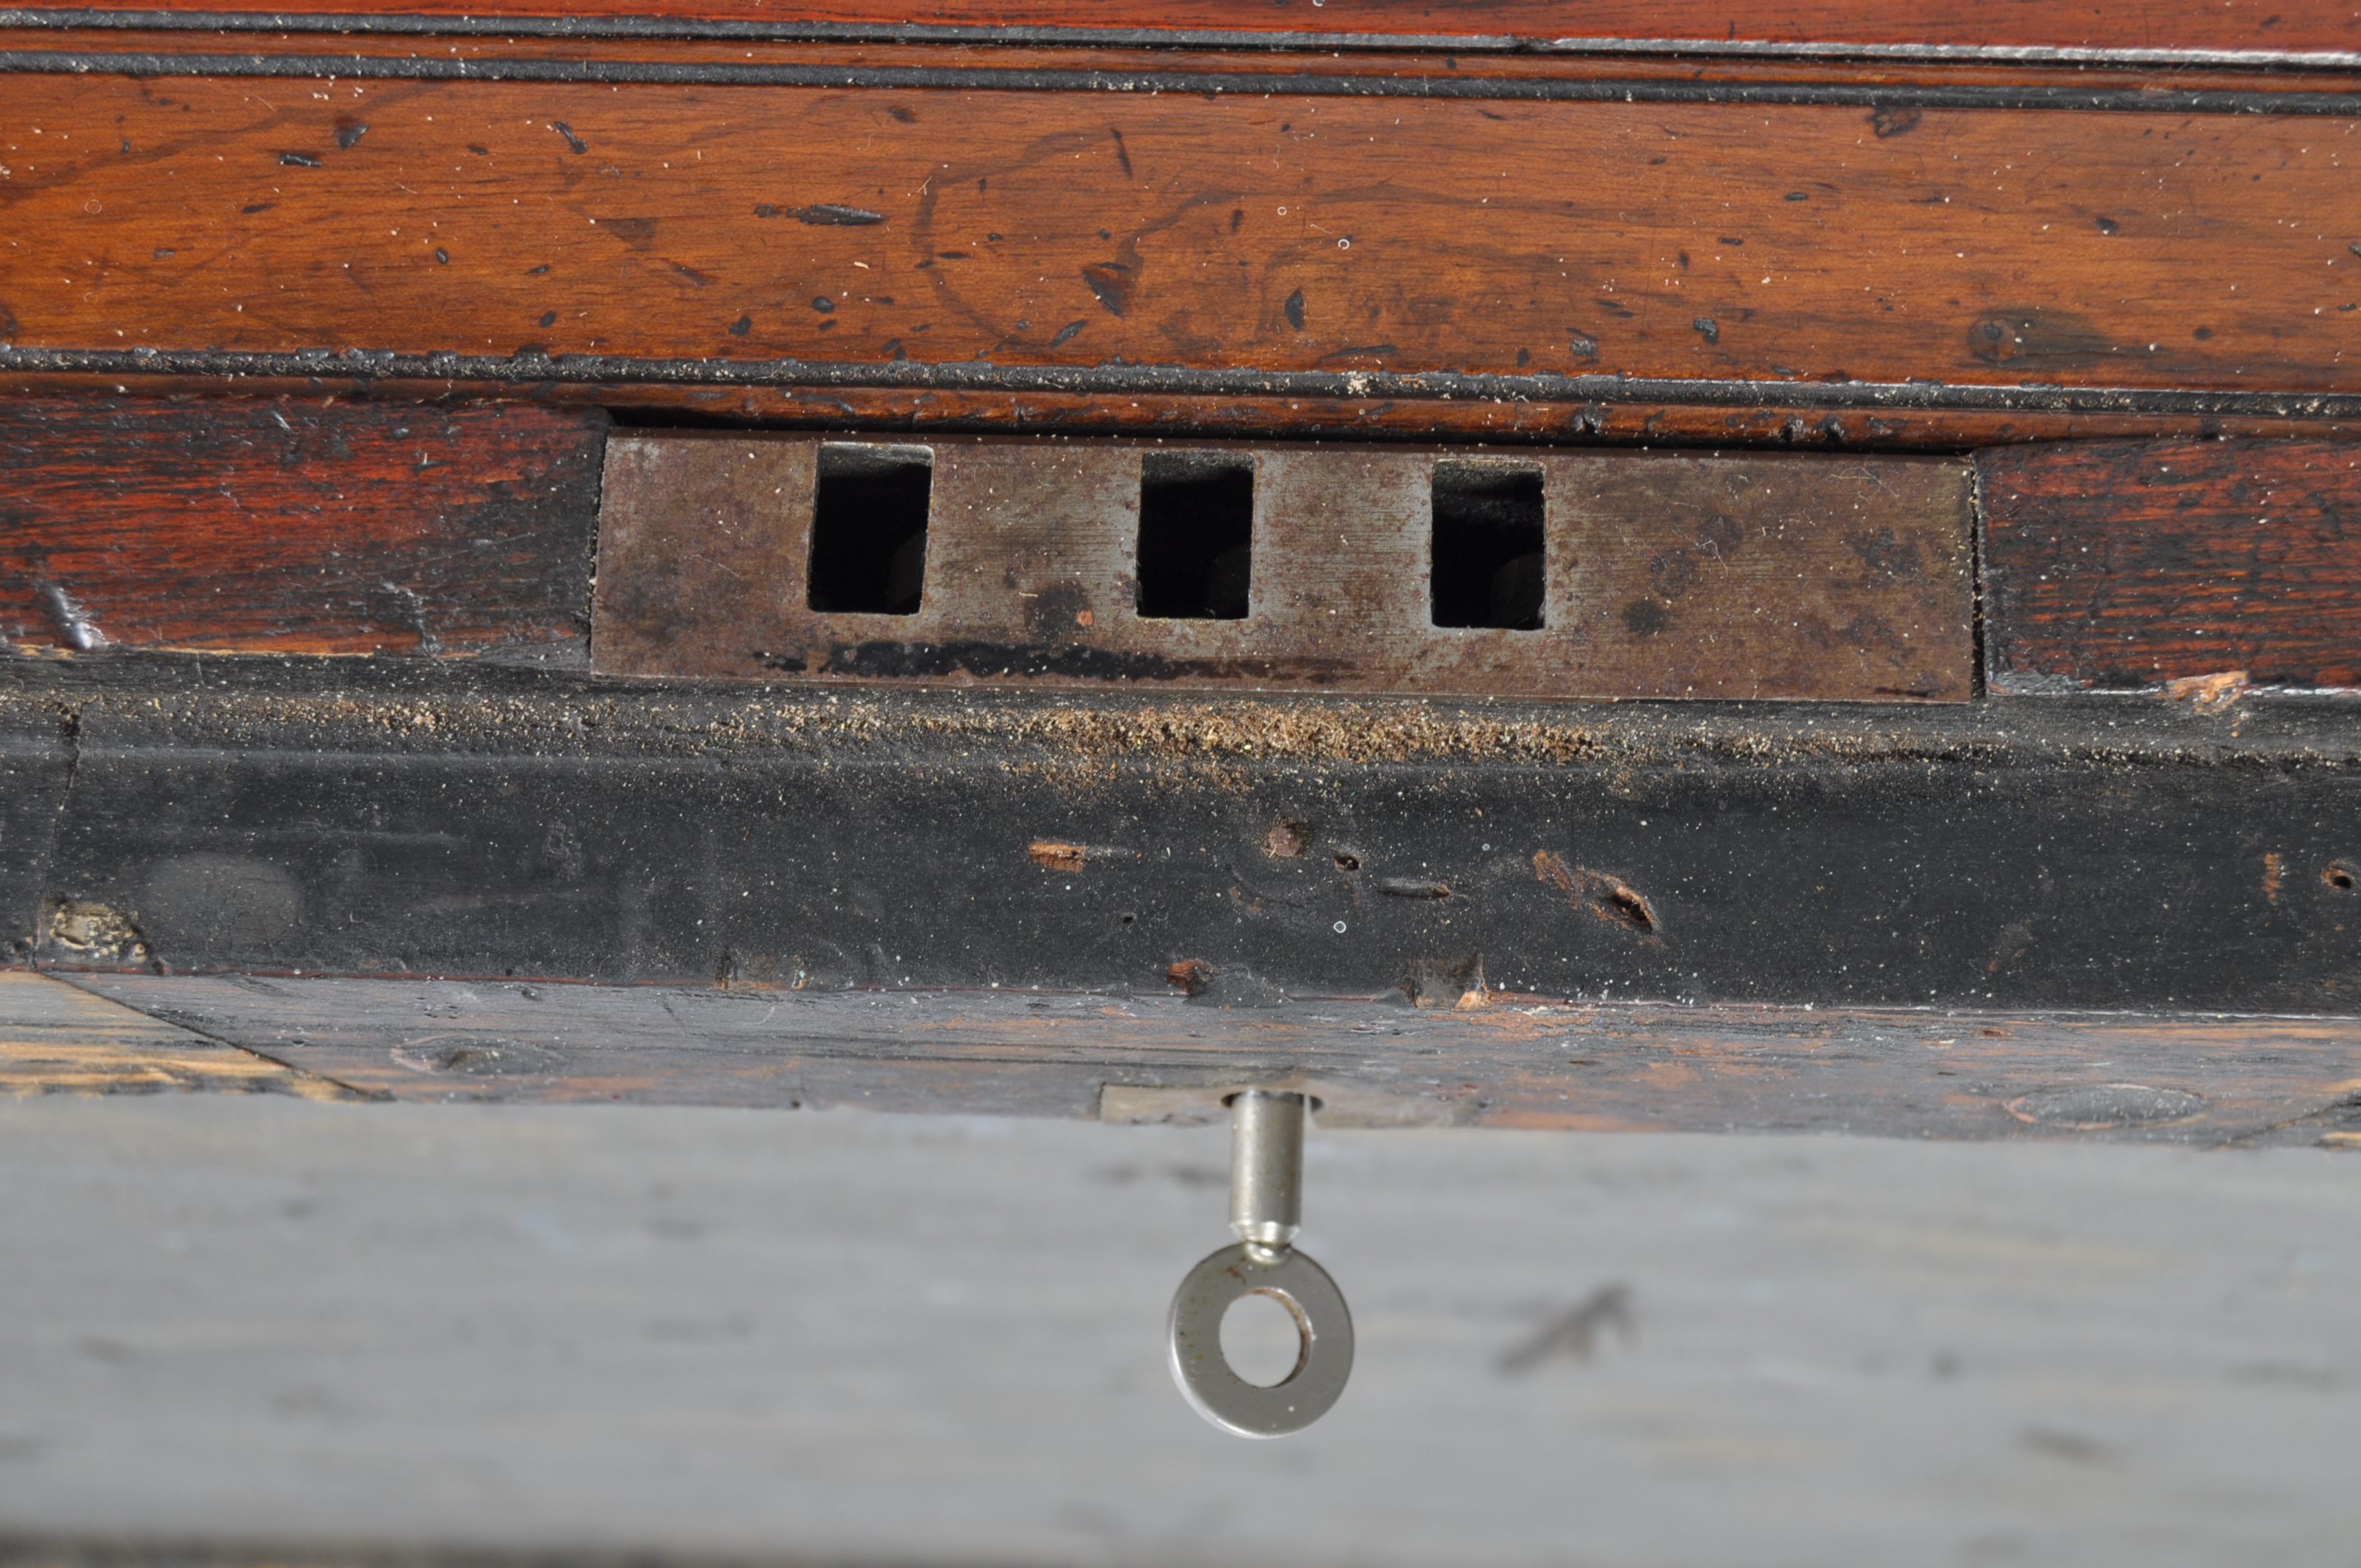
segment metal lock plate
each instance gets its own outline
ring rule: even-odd
[[[1972,689],[1971,479],[1966,464],[1947,458],[1269,446],[973,438],[849,443],[802,435],[642,432],[616,434],[607,458],[592,655],[601,674],[757,681],[1527,696],[1966,700]]]

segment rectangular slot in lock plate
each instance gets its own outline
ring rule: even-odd
[[[794,434],[629,431],[609,438],[602,506],[591,659],[604,674],[736,681],[1323,692],[1481,696],[1964,701],[1972,690],[1971,489],[1966,463],[1940,457],[1325,447],[997,438],[848,440]]]

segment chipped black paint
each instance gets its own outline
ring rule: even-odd
[[[1300,994],[1375,994],[1420,958],[1481,952],[1488,985],[1559,995],[1903,1005],[2355,1012],[2361,933],[2354,919],[2361,740],[2353,712],[2320,704],[2251,705],[2239,720],[2139,698],[1996,703],[1956,710],[1704,704],[1673,718],[1649,705],[1382,704],[998,693],[775,694],[754,714],[740,698],[475,663],[400,671],[360,661],[208,661],[200,701],[185,659],[117,655],[0,665],[0,817],[43,850],[0,854],[0,905],[29,938],[29,914],[67,896],[142,909],[142,929],[172,968],[709,981],[800,954],[826,984],[1164,986],[1164,970],[1185,958],[1268,976]],[[271,868],[319,917],[237,932],[200,908],[179,918],[142,896],[158,870],[197,856]],[[1620,919],[1536,874],[1535,855],[1611,871],[1643,904]],[[1047,877],[1027,855],[1040,838],[1137,851]],[[1277,818],[1305,825],[1306,853],[1274,861],[1262,846]],[[2275,904],[2263,887],[2265,851],[2286,867]]]

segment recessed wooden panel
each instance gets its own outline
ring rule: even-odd
[[[0,118],[10,237],[0,252],[0,321],[13,368],[202,368],[266,374],[385,374],[1219,395],[1388,395],[1388,376],[1472,374],[1419,395],[1714,401],[1804,389],[1870,408],[1974,389],[1996,409],[2079,388],[2209,393],[2231,414],[2260,397],[2334,417],[2361,345],[2361,239],[2343,227],[2361,119],[2318,116],[1929,110],[1896,116],[1857,104],[1647,104],[541,82],[273,82],[16,75]]]
[[[314,12],[357,16],[410,15],[577,18],[594,27],[602,19],[651,16],[724,19],[777,26],[1048,27],[1520,38],[1555,40],[1693,40],[1714,43],[1850,44],[1960,49],[2106,49],[2139,52],[2227,50],[2273,52],[2361,49],[2361,10],[2346,3],[2267,4],[2260,0],[2162,0],[2158,3],[2059,5],[2041,0],[1944,0],[1899,7],[1857,0],[1675,0],[1655,5],[1616,0],[653,0],[594,8],[558,0],[517,0],[491,8],[472,0],[324,0]],[[192,13],[230,9],[187,0],[104,0],[98,11]]]
[[[922,684],[992,683],[1565,696],[1967,698],[1972,685],[1969,494],[1965,465],[1939,459],[1283,448],[1211,450],[1253,469],[1252,587],[1243,619],[1165,619],[1137,609],[1142,455],[1186,449],[1134,444],[936,440],[914,450],[933,472],[922,604],[907,616],[815,609],[808,588],[818,438],[628,433],[610,443],[593,643],[594,667],[615,674]],[[1541,625],[1452,624],[1434,600],[1434,487],[1453,473],[1531,477]],[[1498,590],[1506,558],[1482,565]]]
[[[1977,457],[1985,517],[1986,641],[1993,689],[2026,692],[2152,686],[2177,680],[2222,674],[2265,686],[2361,687],[2361,444],[2204,442],[2039,446],[1986,452]]]
[[[17,649],[78,651],[144,646],[231,652],[457,654],[581,637],[584,630],[605,417],[597,411],[486,403],[464,408],[226,399],[171,400],[0,400],[0,640]]]

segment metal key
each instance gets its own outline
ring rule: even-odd
[[[1241,1436],[1269,1439],[1300,1431],[1323,1416],[1341,1395],[1350,1373],[1355,1345],[1350,1315],[1342,1294],[1323,1269],[1291,1245],[1300,1227],[1302,1143],[1307,1101],[1301,1093],[1248,1089],[1229,1100],[1233,1117],[1231,1225],[1241,1240],[1207,1256],[1187,1275],[1173,1299],[1168,1323],[1170,1365],[1177,1383],[1193,1408],[1217,1426]],[[1284,1379],[1267,1387],[1248,1383],[1231,1368],[1221,1348],[1221,1325],[1230,1305],[1246,1294],[1268,1295],[1288,1310],[1300,1333],[1297,1364]]]

